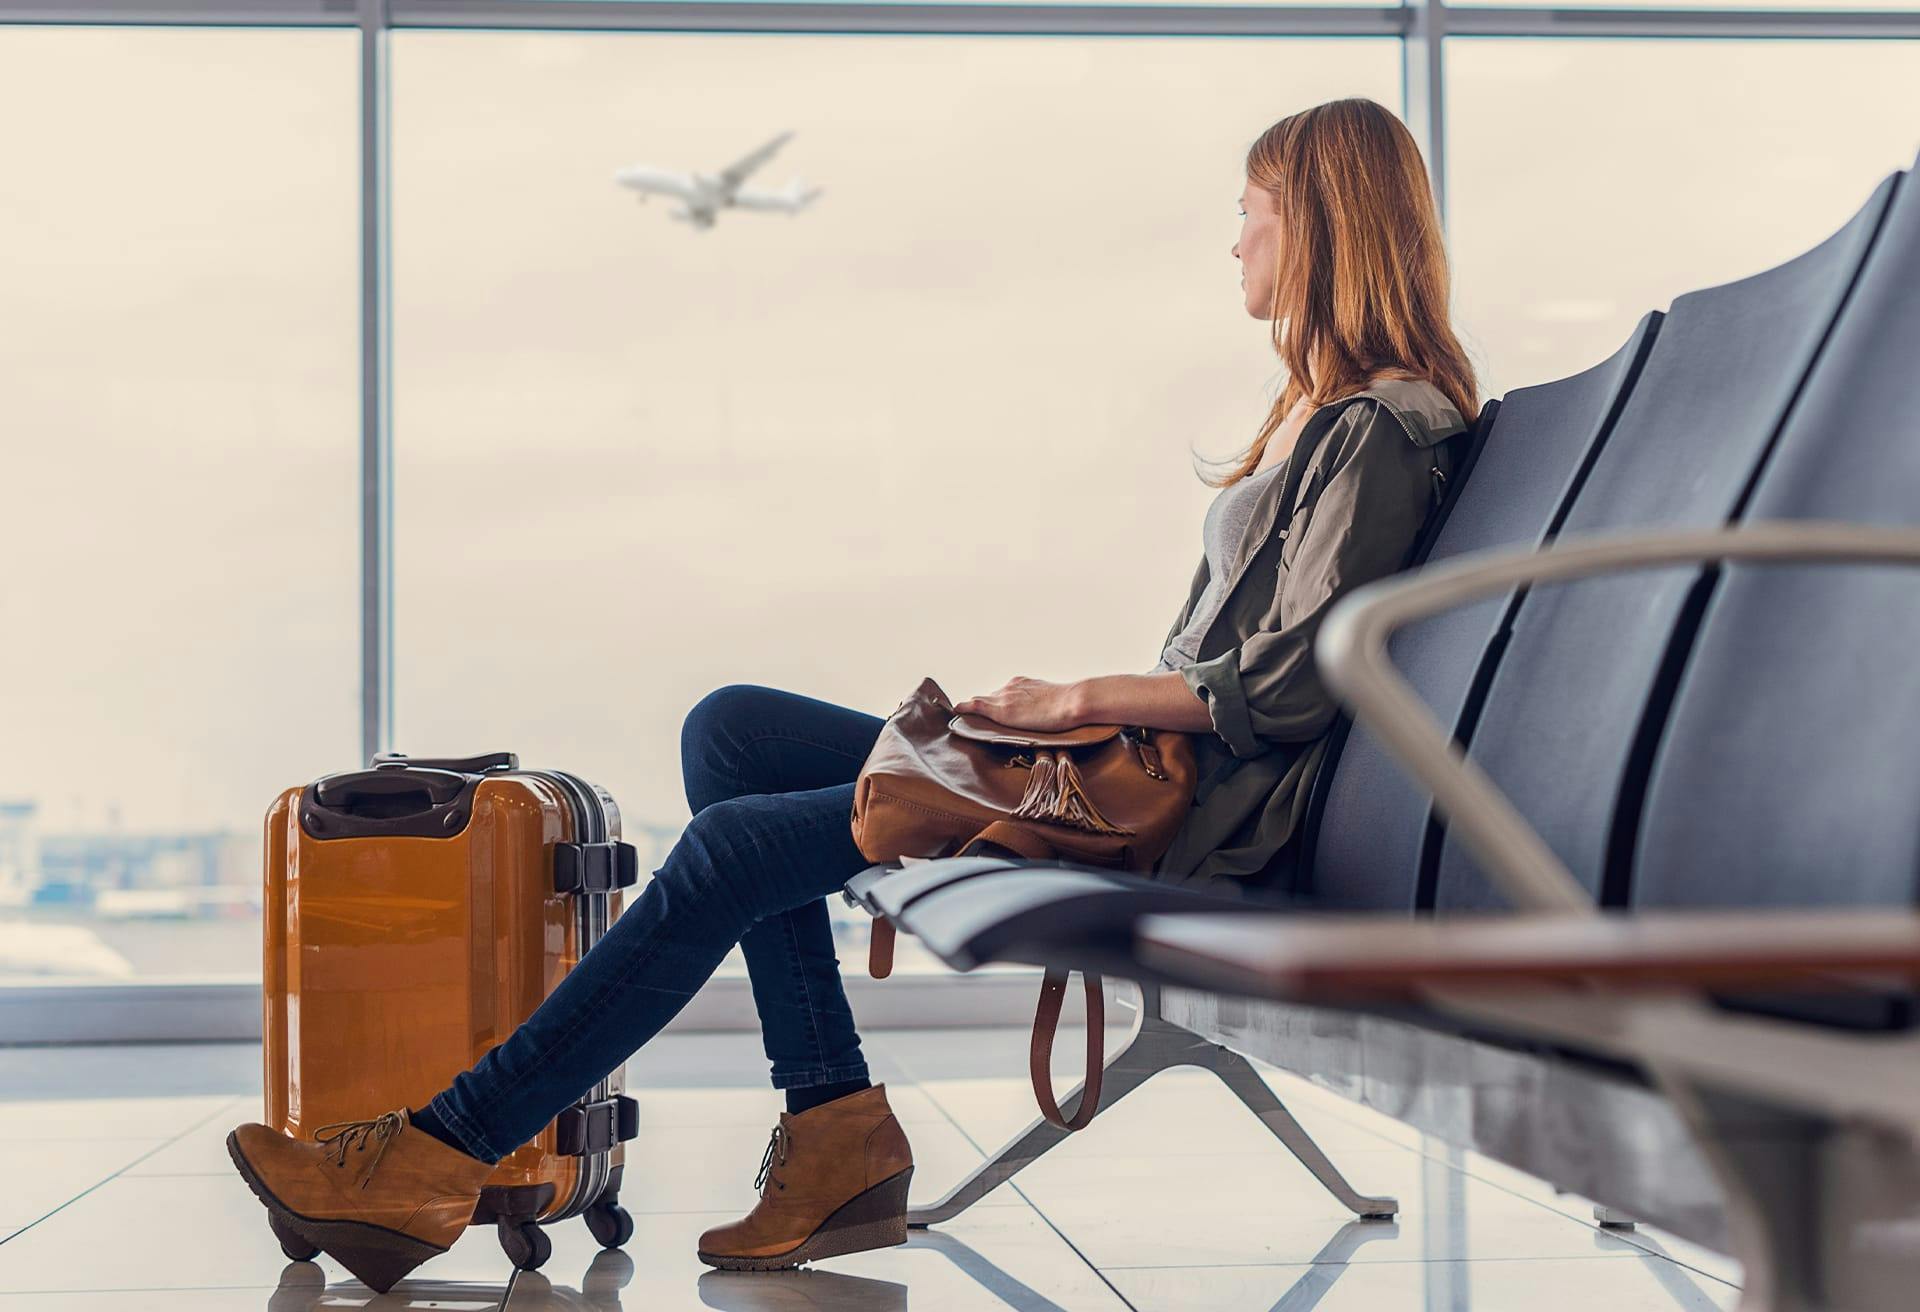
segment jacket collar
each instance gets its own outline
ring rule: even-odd
[[[1417,446],[1425,448],[1465,430],[1466,426],[1456,408],[1430,383],[1423,380],[1382,379],[1332,404],[1340,405],[1356,396],[1376,399],[1390,412]],[[1278,498],[1282,484],[1290,480],[1282,475],[1259,492],[1253,514],[1244,533],[1236,566],[1224,583],[1226,594],[1201,644],[1216,625],[1226,621],[1230,603],[1242,579],[1246,577],[1258,549],[1272,531],[1279,514]],[[1189,614],[1205,586],[1207,560],[1203,553],[1201,570],[1197,572],[1188,602]]]
[[[1418,446],[1428,447],[1465,429],[1467,424],[1456,408],[1435,386],[1424,380],[1381,379],[1348,396],[1369,397],[1380,401],[1400,422],[1411,440]]]

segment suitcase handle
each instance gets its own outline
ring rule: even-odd
[[[460,758],[409,758],[405,753],[388,752],[375,755],[371,763],[373,769],[419,768],[441,770],[464,774],[481,774],[499,770],[517,770],[519,766],[518,754],[511,752],[499,752]]]
[[[313,798],[321,807],[347,815],[387,819],[416,815],[440,809],[457,802],[470,781],[464,775],[445,770],[412,766],[402,769],[390,765],[372,770],[329,776],[316,785]]]

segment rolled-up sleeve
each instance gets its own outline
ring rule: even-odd
[[[1267,605],[1267,624],[1217,656],[1178,668],[1185,682],[1208,706],[1214,730],[1236,757],[1258,756],[1276,742],[1309,742],[1328,732],[1339,709],[1313,661],[1312,646],[1325,614],[1345,593],[1402,567],[1432,504],[1433,451],[1417,445],[1394,415],[1377,401],[1350,406],[1324,438],[1324,485],[1294,546],[1290,566],[1279,572],[1278,605]]]

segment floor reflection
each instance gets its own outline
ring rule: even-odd
[[[802,1268],[794,1271],[770,1273],[711,1271],[697,1279],[698,1295],[705,1306],[730,1312],[905,1312],[908,1306],[907,1285],[832,1271]]]
[[[622,1294],[634,1279],[636,1268],[632,1258],[623,1249],[600,1250],[581,1275],[578,1288],[555,1284],[541,1271],[521,1272],[515,1277],[510,1305],[517,1312],[523,1309],[538,1309],[543,1312],[624,1312]]]
[[[500,1308],[508,1296],[508,1282],[469,1282],[405,1279],[384,1295],[353,1280],[328,1286],[324,1269],[313,1262],[287,1263],[266,1305],[266,1312],[316,1312],[339,1309],[366,1309],[370,1312],[403,1312],[407,1309],[440,1312],[487,1312]],[[623,1312],[622,1294],[637,1272],[632,1258],[622,1250],[601,1250],[583,1273],[579,1288],[553,1284],[540,1272],[519,1272],[512,1285],[514,1306],[581,1312]]]
[[[1066,1312],[1059,1305],[1006,1272],[971,1246],[948,1233],[932,1229],[910,1230],[908,1247],[926,1249],[939,1253],[982,1288],[1016,1312]]]
[[[1685,1312],[1714,1312],[1720,1306],[1701,1285],[1695,1272],[1689,1269],[1654,1237],[1637,1228],[1631,1243],[1647,1252],[1640,1260],[1666,1293],[1672,1297],[1675,1307]]]
[[[336,1312],[347,1309],[366,1309],[370,1312],[403,1312],[407,1309],[432,1309],[436,1312],[489,1312],[500,1307],[506,1293],[505,1282],[403,1281],[384,1295],[354,1280],[328,1286],[323,1268],[312,1262],[292,1262],[282,1270],[278,1284],[268,1297],[265,1312]],[[582,1302],[581,1308],[603,1306]]]
[[[1271,1312],[1309,1312],[1317,1306],[1347,1269],[1347,1264],[1358,1250],[1369,1241],[1398,1239],[1400,1226],[1394,1220],[1372,1220],[1356,1219],[1341,1227],[1314,1257],[1311,1265],[1273,1305]]]

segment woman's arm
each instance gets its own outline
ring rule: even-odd
[[[1324,437],[1326,478],[1303,533],[1295,534],[1284,580],[1260,626],[1235,646],[1177,671],[1209,709],[1213,729],[1237,758],[1259,756],[1275,743],[1309,742],[1327,733],[1340,706],[1318,672],[1312,651],[1326,613],[1349,591],[1400,569],[1419,533],[1434,495],[1430,471],[1436,454],[1416,444],[1382,403],[1371,400],[1348,408]]]
[[[1069,683],[1016,678],[995,693],[958,703],[956,710],[973,710],[1012,727],[1054,730],[1091,722],[1214,732],[1237,758],[1259,755],[1276,742],[1308,742],[1326,733],[1339,708],[1312,661],[1313,642],[1327,611],[1347,591],[1399,569],[1423,522],[1431,499],[1430,452],[1408,440],[1398,422],[1378,402],[1351,408],[1325,437],[1327,479],[1304,532],[1297,539],[1285,586],[1274,594],[1264,624],[1235,646],[1170,672],[1098,676]]]
[[[1146,674],[1112,674],[1063,683],[1016,677],[996,692],[954,703],[956,712],[975,712],[1009,727],[1051,731],[1087,724],[1119,724],[1188,731],[1205,731],[1213,728],[1208,707],[1189,687],[1178,670]]]

